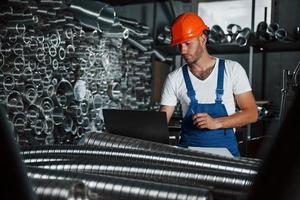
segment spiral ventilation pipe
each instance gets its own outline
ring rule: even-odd
[[[31,179],[31,182],[33,186],[33,189],[38,199],[43,199],[70,200],[74,199],[79,200],[83,200],[92,199],[94,198],[89,197],[89,192],[87,186],[82,182],[78,180],[70,180],[50,179]]]
[[[96,175],[80,173],[68,172],[54,170],[50,170],[27,166],[28,177],[32,180],[39,179],[52,180],[68,180],[72,181],[81,180],[90,190],[93,198],[98,199],[108,199],[112,200],[119,199],[126,199],[130,200],[135,199],[139,200],[152,199],[162,200],[163,199],[177,200],[182,199],[182,200],[186,199],[205,200],[212,200],[212,195],[208,190],[199,188],[187,187],[152,182],[125,178],[108,176],[102,175]]]
[[[150,164],[128,162],[124,164],[116,161],[102,159],[98,161],[96,160],[90,161],[89,157],[69,158],[72,160],[56,161],[49,161],[49,157],[60,158],[55,154],[50,155],[38,154],[31,157],[29,165],[47,169],[71,172],[78,172],[92,174],[100,174],[123,177],[159,182],[181,185],[193,187],[206,188],[211,191],[215,199],[238,199],[245,198],[252,184],[251,178],[245,176],[232,174],[233,173],[225,173],[209,170],[184,169],[176,167],[162,166]],[[65,155],[63,159],[67,159],[67,155]],[[40,162],[32,162],[37,159]]]
[[[26,160],[30,155],[35,154],[50,154],[65,154],[77,156],[86,156],[95,159],[109,159],[119,161],[128,162],[126,161],[145,163],[150,163],[158,165],[171,166],[175,166],[185,168],[195,168],[202,169],[217,170],[221,172],[237,174],[253,177],[258,171],[251,165],[243,163],[233,162],[229,160],[224,160],[202,156],[203,157],[197,156],[199,157],[191,156],[170,154],[159,152],[150,152],[141,150],[131,149],[126,149],[110,148],[100,147],[98,148],[85,146],[81,146],[53,145],[48,145],[46,146],[35,146],[34,148],[30,147],[23,148],[22,154]]]
[[[91,133],[85,135],[84,142],[82,142],[86,145],[100,147],[111,147],[123,149],[138,149],[145,150],[151,152],[161,152],[175,154],[186,155],[200,157],[207,157],[224,160],[227,160],[233,163],[243,163],[251,165],[255,168],[259,165],[261,161],[260,159],[244,158],[231,158],[203,152],[198,152],[187,149],[181,148],[177,148],[173,146],[168,145],[134,138],[107,133]]]

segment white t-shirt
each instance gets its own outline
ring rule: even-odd
[[[252,90],[246,73],[244,69],[238,62],[230,60],[225,60],[224,83],[223,87],[224,89],[224,93],[222,97],[223,103],[227,111],[228,115],[235,113],[235,106],[234,95],[238,95]],[[187,90],[182,71],[182,66],[169,74],[166,79],[161,96],[161,100],[160,104],[170,106],[176,106],[178,99],[181,104],[182,108],[182,112],[183,118],[187,111],[191,99],[187,96]],[[217,80],[218,68],[219,60],[220,59],[216,58],[216,63],[214,68],[210,75],[204,80],[201,80],[194,76],[188,68],[188,71],[190,79],[196,94],[196,100],[198,100],[198,103],[215,103],[216,96]]]

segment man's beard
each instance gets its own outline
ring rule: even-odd
[[[190,57],[187,58],[183,57],[185,61],[188,65],[194,64],[201,58],[199,57],[200,58]]]

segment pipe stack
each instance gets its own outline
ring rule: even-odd
[[[55,144],[75,143],[89,131],[103,131],[103,119],[102,112],[103,108],[135,109],[146,110],[150,108],[151,86],[151,56],[163,61],[167,60],[162,54],[153,48],[153,39],[149,33],[149,27],[134,20],[118,16],[113,7],[107,4],[97,1],[59,0],[36,0],[24,1],[8,0],[5,4],[1,5],[0,14],[0,102],[6,108],[7,114],[12,125],[18,142],[22,145]]]
[[[155,143],[127,137],[114,135],[107,133],[102,133],[98,134],[94,133],[84,140],[87,145],[58,145],[29,147],[23,148],[21,153],[25,164],[31,167],[47,170],[52,170],[56,173],[63,171],[66,174],[83,173],[95,176],[106,176],[147,181],[163,184],[169,184],[194,188],[201,188],[210,192],[214,199],[245,199],[248,192],[252,185],[253,179],[257,173],[260,160],[229,158],[206,153],[202,153],[173,147],[168,145]]]

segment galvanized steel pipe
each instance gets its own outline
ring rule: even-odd
[[[24,161],[30,165],[46,169],[77,172],[92,174],[101,174],[131,178],[142,180],[146,180],[187,186],[204,188],[207,187],[213,193],[214,197],[218,195],[218,199],[238,198],[239,199],[246,196],[252,184],[252,178],[228,173],[229,174],[220,173],[216,171],[188,169],[184,170],[182,168],[161,166],[158,165],[133,163],[129,161],[125,163],[116,162],[111,160],[91,161],[87,158],[82,157],[76,159],[73,155],[68,161],[67,155],[63,155],[62,160],[58,160],[60,156],[56,154],[48,155],[42,154],[32,155],[28,162],[26,157]]]
[[[139,139],[122,136],[105,132],[103,133],[88,133],[84,139],[84,144],[87,145],[99,147],[111,147],[125,149],[138,149],[145,150],[151,152],[161,152],[174,154],[185,155],[200,157],[208,157],[218,159],[227,160],[231,162],[243,163],[253,165],[254,168],[258,167],[261,161],[260,159],[242,158],[230,158],[213,154],[202,152],[198,152],[183,148],[179,148],[172,146],[164,144],[147,141]]]
[[[22,155],[25,157],[30,154],[43,153],[50,153],[75,155],[88,156],[92,156],[96,159],[108,159],[124,161],[130,160],[136,162],[143,162],[162,165],[167,166],[176,166],[184,168],[191,168],[206,169],[222,171],[225,173],[232,173],[244,175],[253,176],[257,173],[257,169],[251,165],[243,163],[233,162],[235,161],[217,159],[212,157],[205,156],[201,156],[196,157],[194,156],[178,155],[159,152],[150,152],[141,150],[131,149],[110,148],[106,148],[100,147],[99,148],[83,146],[68,146],[51,145],[47,146],[36,146],[33,148],[27,147],[23,149]],[[120,146],[125,144],[119,143]]]
[[[112,25],[116,23],[117,19],[117,17],[115,11],[110,5],[97,1],[90,1],[72,0],[72,2],[69,8],[77,19],[79,20],[81,24],[87,27],[97,30],[101,31],[108,30],[112,27]]]
[[[76,180],[71,180],[49,179],[31,179],[31,182],[33,186],[33,190],[38,198],[39,199],[47,199],[66,200],[70,200],[72,199],[81,200],[94,199],[90,197],[89,198],[89,193],[88,188],[82,181]]]
[[[212,200],[212,195],[208,190],[200,188],[186,187],[152,182],[139,180],[116,177],[101,175],[95,175],[79,173],[50,170],[27,166],[27,172],[29,179],[45,179],[47,180],[51,179],[72,180],[81,180],[91,191],[96,199],[129,199],[127,200],[138,199],[142,200],[149,199],[155,199],[160,200],[164,199],[175,200],[188,200],[192,199],[199,200]]]

